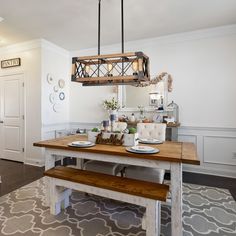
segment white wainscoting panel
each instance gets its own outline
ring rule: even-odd
[[[201,164],[200,166],[188,165],[184,165],[183,170],[185,171],[201,173],[236,178],[236,129],[224,128],[198,127],[180,127],[179,130],[178,140],[180,141],[191,142],[195,143],[197,147],[197,151]]]
[[[236,167],[236,159],[234,155],[236,154],[236,138],[232,137],[225,137],[209,136],[205,136],[203,140],[204,140],[203,145],[204,143],[204,162],[209,163],[217,164],[230,165],[235,165]]]

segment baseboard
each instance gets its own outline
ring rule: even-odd
[[[35,166],[40,167],[46,166],[45,165],[44,161],[43,161],[39,159],[34,159],[34,160],[26,158],[24,162],[24,164]]]

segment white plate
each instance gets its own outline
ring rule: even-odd
[[[54,92],[58,92],[59,90],[59,88],[56,84],[53,88]]]
[[[53,107],[53,111],[57,113],[58,113],[62,112],[62,108],[63,108],[61,104],[54,104]]]
[[[59,79],[58,84],[58,85],[61,89],[65,87],[65,81],[63,79]]]
[[[86,148],[95,146],[95,143],[93,143],[89,145],[75,145],[71,143],[69,143],[68,146],[73,147],[82,148]]]
[[[89,141],[75,141],[71,143],[73,145],[84,146],[93,145],[91,144],[95,144]]]
[[[53,104],[55,104],[56,100],[55,102],[55,93],[51,93],[49,96],[49,101]]]
[[[160,140],[156,139],[139,139],[140,144],[141,143],[150,144],[159,144],[164,143]]]
[[[154,154],[159,152],[161,150],[157,149],[153,148],[155,149],[151,151],[144,151],[146,152],[135,150],[129,147],[128,148],[127,146],[126,151],[139,154]]]
[[[131,147],[132,150],[140,152],[151,152],[155,150],[155,148],[147,146],[135,146]]]
[[[50,84],[52,84],[54,80],[52,75],[49,73],[47,75],[47,82]]]

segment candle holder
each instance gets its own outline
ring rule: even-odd
[[[108,130],[109,124],[109,120],[103,120],[102,124],[105,132],[109,131]]]
[[[114,124],[116,120],[116,114],[110,114],[111,128],[111,132],[114,132]]]

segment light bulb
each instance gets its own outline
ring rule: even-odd
[[[134,71],[133,75],[137,75],[138,69],[138,62],[136,59],[135,61],[133,61],[132,65],[133,73]]]
[[[85,72],[89,74],[90,70],[90,65],[86,65],[85,68]]]
[[[113,65],[110,63],[107,64],[108,76],[113,76],[112,72],[113,70]]]
[[[90,69],[90,65],[86,65],[85,68],[85,77],[89,77]]]

